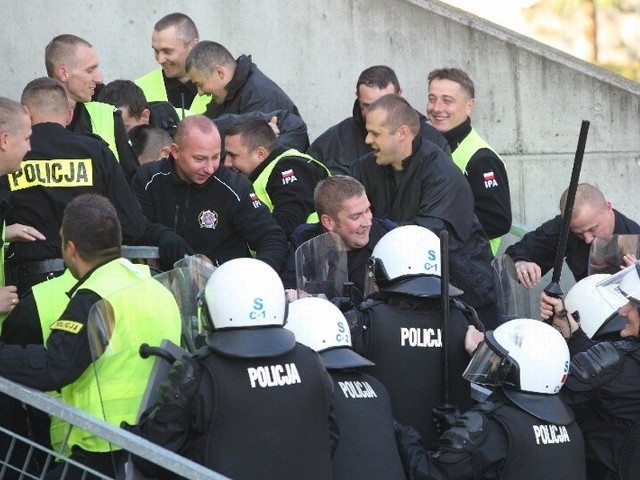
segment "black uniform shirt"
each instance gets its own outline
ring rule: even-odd
[[[222,163],[216,172],[203,184],[190,184],[181,179],[175,171],[173,157],[159,161],[146,164],[139,169],[132,181],[132,186],[142,205],[144,214],[150,221],[165,225],[183,237],[196,252],[206,255],[215,263],[222,263],[230,259],[248,256],[247,243],[257,254],[257,258],[266,262],[279,272],[286,258],[287,250],[287,240],[281,228],[276,223],[268,209],[260,202],[247,178],[228,169]]]
[[[190,79],[186,83],[182,83],[178,78],[167,78],[163,70],[162,75],[168,100],[177,110],[180,116],[181,109],[189,109],[193,101],[197,94],[197,88]]]

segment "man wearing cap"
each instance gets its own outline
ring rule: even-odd
[[[553,316],[553,324],[566,339],[572,355],[570,374],[562,395],[574,409],[585,439],[588,479],[618,479],[635,478],[640,470],[640,385],[637,380],[640,374],[640,263],[636,263],[601,283],[599,287],[615,292],[619,291],[628,301],[617,311],[626,321],[619,333],[622,341],[599,341],[591,340],[564,305],[561,299],[542,294],[541,315],[545,318]]]
[[[403,424],[410,425],[420,432],[428,449],[434,447],[439,436],[434,422],[433,409],[442,406],[447,395],[448,402],[463,410],[471,406],[470,384],[463,380],[462,373],[470,358],[465,348],[465,339],[472,316],[471,309],[458,299],[461,293],[457,288],[450,286],[449,318],[443,318],[442,301],[440,245],[438,237],[426,228],[414,225],[408,225],[394,229],[381,238],[373,250],[371,261],[374,279],[379,292],[372,295],[360,306],[361,322],[352,332],[354,349],[375,364],[368,372],[382,382],[389,391],[395,419]],[[445,355],[447,359],[448,371],[445,375]]]
[[[230,478],[249,479],[264,478],[273,479],[296,478],[325,480],[331,478],[332,437],[337,438],[333,417],[333,384],[318,355],[309,348],[296,342],[293,333],[283,328],[287,315],[287,308],[283,286],[276,272],[264,262],[250,258],[237,258],[224,263],[213,272],[205,289],[205,298],[212,332],[207,339],[206,346],[192,357],[184,357],[174,363],[168,377],[159,388],[158,404],[143,413],[139,425],[129,428],[146,438],[218,472]],[[146,476],[157,477],[156,468],[138,457],[135,462]]]

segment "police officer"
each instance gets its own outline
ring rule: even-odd
[[[112,106],[92,100],[103,80],[96,51],[89,42],[79,37],[69,34],[62,34],[52,39],[45,49],[45,63],[48,76],[61,82],[67,94],[70,104],[73,108],[73,115],[65,125],[71,131],[82,133],[93,133],[100,136],[106,141],[128,178],[135,172],[136,166],[135,156],[129,145],[125,127],[120,112]]]
[[[20,170],[10,175],[8,181],[12,194],[10,201],[12,208],[7,218],[8,223],[18,223],[37,226],[46,239],[39,241],[11,243],[8,261],[12,278],[21,294],[34,284],[62,273],[65,265],[60,257],[61,247],[58,233],[64,208],[71,199],[82,193],[97,193],[107,196],[115,206],[121,222],[124,241],[128,244],[138,244],[159,245],[163,266],[170,265],[186,253],[192,253],[185,241],[165,226],[149,224],[142,214],[141,208],[111,152],[102,140],[66,130],[64,125],[69,116],[69,108],[65,91],[57,80],[44,77],[31,81],[23,91],[22,101],[29,111],[33,122],[32,148]]]
[[[442,68],[431,71],[428,76],[428,91],[427,113],[433,126],[444,135],[451,149],[453,161],[464,174],[473,193],[476,215],[490,240],[493,255],[496,255],[500,245],[500,237],[508,233],[512,222],[511,202],[507,172],[503,161],[490,145],[482,138],[472,126],[470,116],[475,107],[475,88],[472,80],[466,72],[458,68]]]
[[[340,441],[333,457],[333,478],[337,480],[344,479],[363,479],[382,478],[390,480],[406,478],[394,436],[391,404],[387,390],[378,380],[362,371],[374,364],[352,351],[348,322],[338,308],[327,300],[316,297],[306,297],[290,303],[286,328],[294,333],[298,342],[308,346],[319,353],[326,368],[334,381],[335,416],[340,432]]]
[[[319,181],[331,175],[325,166],[311,157],[294,149],[287,149],[280,146],[276,134],[267,122],[257,117],[247,116],[232,124],[225,132],[225,165],[247,176],[252,183],[258,198],[268,207],[277,223],[283,228],[285,235],[289,238],[296,227],[304,223],[314,223],[319,220],[315,211],[313,197],[315,188]]]
[[[250,182],[244,177],[226,168],[221,162],[221,142],[219,132],[211,119],[201,115],[193,115],[185,118],[178,126],[171,149],[171,155],[168,159],[142,165],[132,180],[133,190],[139,199],[146,217],[152,222],[157,222],[170,228],[183,237],[196,252],[208,256],[216,265],[233,258],[249,256],[248,246],[256,252],[257,258],[264,261],[278,271],[282,268],[287,252],[287,240],[281,228],[254,192]]]
[[[588,479],[636,479],[640,466],[640,402],[640,387],[637,381],[640,369],[640,264],[636,263],[615,275],[599,280],[587,295],[579,291],[580,299],[577,303],[567,295],[566,309],[561,299],[542,294],[541,313],[546,318],[553,315],[553,323],[566,339],[572,355],[570,376],[561,396],[576,410],[577,418],[585,437]],[[580,324],[575,321],[571,312],[576,306],[580,319]],[[621,297],[626,300],[620,308]]]
[[[424,480],[471,478],[515,480],[526,479],[586,479],[583,437],[571,410],[559,397],[558,393],[566,379],[569,368],[569,352],[561,336],[551,327],[539,321],[528,319],[516,319],[501,325],[495,331],[487,332],[485,340],[477,349],[463,375],[467,380],[496,388],[487,400],[457,418],[453,427],[444,433],[433,450],[427,451],[413,430],[397,426],[396,430],[401,452],[409,478]]]
[[[30,150],[31,124],[28,114],[24,107],[18,103],[5,97],[0,97],[0,227],[2,231],[2,241],[5,241],[5,220],[9,205],[9,191],[6,175],[17,171],[26,153]],[[13,285],[5,287],[4,256],[4,247],[0,251],[0,313],[4,314],[10,312],[18,302],[17,288]]]
[[[213,329],[206,342],[206,346],[192,357],[184,357],[176,362],[160,388],[158,404],[144,413],[139,424],[132,429],[146,438],[231,478],[238,479],[277,479],[290,478],[323,479],[331,478],[330,414],[332,406],[332,383],[317,354],[307,347],[296,343],[293,333],[283,328],[287,310],[284,290],[276,272],[265,263],[251,257],[229,260],[214,271],[205,287],[205,297]],[[134,460],[144,475],[155,475],[150,466],[139,458]]]
[[[211,96],[207,95],[197,96],[198,90],[189,77],[185,69],[185,60],[189,52],[199,42],[199,34],[196,26],[192,19],[185,14],[176,12],[166,15],[155,24],[152,36],[152,46],[155,58],[160,66],[135,80],[136,84],[141,87],[148,102],[164,102],[169,101],[176,109],[180,118],[184,118],[185,114],[200,114],[205,112],[207,104],[211,101]]]
[[[44,346],[30,345],[28,349],[18,345],[1,344],[0,349],[0,374],[14,381],[45,391],[60,390],[65,401],[117,426],[122,420],[133,421],[137,417],[151,365],[139,357],[138,350],[141,339],[152,344],[158,344],[165,338],[180,343],[181,322],[178,308],[172,295],[158,282],[140,282],[151,277],[148,268],[135,265],[120,257],[122,235],[117,214],[108,199],[99,195],[89,194],[79,196],[70,201],[65,210],[61,228],[64,259],[74,277],[78,280],[71,293],[71,299],[58,319],[49,326],[50,333]],[[122,359],[128,367],[123,369],[121,362],[114,370],[113,357],[99,357],[100,372],[111,372],[100,377],[100,393],[94,371],[91,367],[92,356],[87,335],[87,323],[90,311],[96,302],[128,287],[127,294],[110,301],[114,312],[115,326],[110,341],[122,348]],[[73,449],[72,459],[77,459],[99,471],[113,476],[112,445],[77,429],[72,429],[69,441]],[[121,451],[115,453],[115,464],[123,457]]]
[[[376,364],[368,372],[386,386],[390,394],[394,416],[400,423],[413,426],[420,432],[428,448],[435,446],[437,435],[431,410],[442,405],[445,397],[445,387],[449,389],[450,402],[464,410],[472,405],[469,384],[460,377],[470,358],[464,344],[472,310],[457,299],[461,292],[450,286],[451,303],[448,324],[448,338],[444,337],[443,313],[441,308],[440,245],[438,237],[426,228],[413,225],[399,227],[389,232],[376,244],[372,255],[373,273],[379,292],[372,295],[361,305],[363,331],[353,331],[355,350]],[[445,379],[443,373],[446,353],[448,354],[449,376]]]

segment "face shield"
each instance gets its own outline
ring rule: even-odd
[[[604,295],[609,294],[616,294],[624,296],[628,300],[634,303],[640,309],[640,260],[634,264],[611,276],[607,279],[599,283],[596,288]]]
[[[517,375],[509,375],[512,370],[516,373],[519,369],[517,362],[510,357],[507,352],[496,342],[492,330],[486,333],[484,342],[479,345],[470,362],[463,374],[463,378],[473,383],[488,386],[500,386],[507,385],[519,388],[519,385],[514,385],[513,378],[517,378]],[[510,381],[505,382],[508,376]]]

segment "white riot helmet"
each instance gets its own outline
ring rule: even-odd
[[[294,335],[282,328],[286,319],[287,305],[283,285],[279,276],[267,263],[251,258],[239,258],[225,262],[213,272],[207,283],[205,290],[205,298],[214,331],[207,339],[208,345],[213,349],[229,356],[246,357],[267,357],[280,355],[292,349],[295,344]]]
[[[560,424],[566,424],[568,419],[573,419],[573,415],[568,407],[556,396],[567,379],[570,355],[565,340],[559,332],[549,325],[540,321],[529,319],[515,319],[502,324],[494,330],[486,333],[484,342],[478,347],[464,373],[463,377],[473,383],[490,386],[501,386],[507,397],[524,410],[539,418],[556,421]],[[546,394],[549,400],[541,402],[541,394]]]
[[[440,277],[441,273],[440,242],[438,237],[428,229],[417,225],[408,225],[393,229],[382,237],[373,249],[371,260],[371,265],[375,281],[381,291],[385,291],[409,294],[414,296],[437,297],[441,295]],[[450,285],[449,290],[451,296],[459,296],[463,292]]]
[[[640,261],[620,272],[625,274],[620,282],[619,288],[621,293],[630,301],[634,302],[638,307],[640,304]]]
[[[289,306],[289,313],[285,327],[294,333],[297,341],[309,347],[320,354],[326,369],[340,369],[373,366],[374,364],[352,350],[352,346],[349,325],[343,314],[334,304],[327,300],[319,297],[307,297],[292,302]]]
[[[606,335],[619,333],[626,326],[626,319],[618,314],[619,308],[626,304],[627,300],[617,289],[600,287],[612,275],[608,274],[593,274],[579,281],[570,289],[565,298],[565,305],[567,309],[580,324],[583,331],[591,338],[597,338]]]

